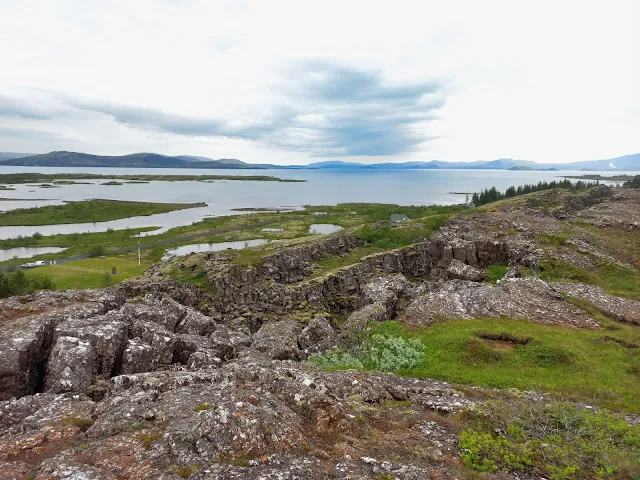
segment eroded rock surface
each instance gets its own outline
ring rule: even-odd
[[[562,295],[551,288],[547,283],[532,277],[526,278],[509,278],[499,282],[497,286],[461,281],[456,281],[432,284],[429,291],[412,302],[407,308],[406,321],[419,324],[430,324],[440,319],[467,319],[487,317],[507,317],[550,324],[586,327],[599,327],[598,322],[591,318],[588,313],[566,302]]]
[[[552,287],[556,290],[573,297],[588,301],[607,316],[614,318],[620,321],[640,325],[640,301],[626,299],[607,294],[600,287],[578,283],[553,283]]]

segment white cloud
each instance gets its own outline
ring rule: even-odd
[[[137,151],[239,158],[250,162],[307,163],[312,155],[358,156],[357,160],[394,161],[423,159],[470,160],[510,157],[549,162],[605,158],[639,151],[640,67],[637,50],[640,40],[634,21],[640,17],[640,3],[634,0],[607,1],[521,2],[348,1],[295,2],[163,0],[58,2],[21,0],[0,0],[0,128],[0,151],[82,150],[106,155]]]

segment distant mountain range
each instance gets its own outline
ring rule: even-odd
[[[180,156],[169,156],[152,153],[138,153],[121,156],[101,156],[84,153],[61,151],[56,151],[44,154],[30,155],[0,153],[0,158],[5,158],[0,161],[0,165],[58,167],[109,167],[132,168],[189,168],[212,169],[257,169],[277,168],[277,166],[264,164],[254,165],[234,159],[211,159],[204,157],[190,156],[186,155]],[[18,155],[11,158],[10,155]]]
[[[456,162],[439,161],[365,164],[351,162],[331,161],[312,163],[306,166],[287,166],[268,164],[249,164],[236,159],[211,159],[206,157],[185,155],[177,156],[170,156],[152,153],[138,153],[121,156],[101,156],[84,153],[61,151],[56,151],[44,154],[27,154],[0,152],[0,165],[24,166],[64,167],[176,168],[223,169],[351,169],[374,170],[423,169],[467,169],[490,170],[563,170],[600,171],[619,171],[640,170],[640,153],[609,159],[563,163],[541,164],[536,162],[504,158],[490,161]]]

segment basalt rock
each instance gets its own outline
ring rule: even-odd
[[[458,260],[454,259],[449,265],[446,272],[448,277],[452,279],[458,279],[479,282],[485,280],[485,275],[483,271],[473,267],[473,266],[465,264]]]
[[[551,286],[556,290],[564,293],[570,296],[585,300],[593,304],[599,310],[606,315],[619,321],[633,324],[640,325],[640,301],[626,299],[605,293],[601,288],[593,285],[588,285],[577,283],[552,283]]]
[[[300,324],[295,320],[283,320],[279,321],[265,323],[254,336],[253,340],[252,347],[261,352],[265,353],[268,357],[279,360],[292,359],[299,359],[301,354],[298,344],[298,336],[300,332]]]
[[[406,321],[421,324],[430,324],[439,319],[445,319],[495,317],[507,317],[551,324],[584,327],[599,327],[598,322],[591,318],[587,313],[565,301],[563,297],[543,281],[532,277],[525,278],[509,278],[499,282],[496,286],[463,281],[455,281],[433,284],[428,292],[414,300],[407,308]]]
[[[336,345],[336,334],[329,321],[325,316],[315,316],[303,329],[297,338],[298,345],[305,355],[322,352]]]

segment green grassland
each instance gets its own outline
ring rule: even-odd
[[[158,181],[196,181],[219,180],[242,181],[265,181],[288,182],[304,182],[304,180],[290,179],[261,175],[164,175],[160,174],[156,175],[147,174],[135,175],[117,175],[99,174],[65,173],[46,174],[40,173],[14,173],[10,174],[0,174],[0,184],[27,184],[49,182],[54,182],[59,183],[60,180],[124,180],[141,182]]]
[[[111,256],[106,258],[93,258],[50,266],[41,267],[23,271],[27,277],[48,277],[54,282],[55,288],[59,290],[72,289],[102,288],[121,281],[137,276],[152,264],[147,257],[139,266],[136,258],[122,256]],[[113,266],[116,268],[116,275],[111,274]]]
[[[412,327],[395,321],[378,324],[361,342],[364,346],[375,334],[404,339],[417,339],[425,348],[425,354],[414,367],[401,369],[396,373],[423,378],[435,378],[455,383],[500,388],[512,388],[550,392],[566,399],[581,401],[612,409],[640,413],[640,350],[640,328],[604,319],[606,330],[598,330],[544,325],[519,320],[483,319],[447,321],[426,327]],[[493,338],[510,338],[522,344],[506,341],[493,341]],[[622,340],[628,347],[623,346],[612,339]],[[332,367],[339,369],[344,368],[339,362]]]
[[[0,226],[32,226],[77,223],[89,223],[106,221],[139,216],[145,216],[179,210],[207,206],[203,203],[181,204],[140,202],[108,200],[90,200],[86,201],[68,202],[63,205],[46,206],[24,209],[9,210],[0,214]]]

